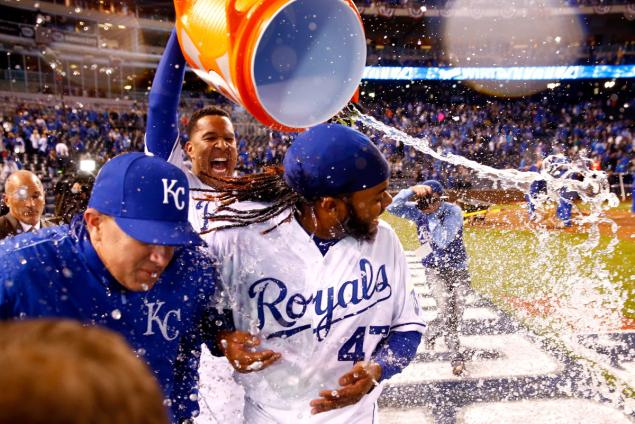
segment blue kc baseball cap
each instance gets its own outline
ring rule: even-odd
[[[101,169],[96,178],[88,205],[102,213],[111,216],[124,232],[138,241],[150,244],[173,246],[190,245],[199,245],[203,243],[201,238],[194,230],[188,220],[189,198],[189,189],[186,176],[180,169],[159,158],[138,152],[121,154],[107,162]]]

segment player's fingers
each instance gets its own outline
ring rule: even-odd
[[[276,353],[269,359],[262,361],[262,367],[261,369],[267,368],[268,367],[277,361],[281,358],[281,354]]]
[[[242,352],[237,359],[237,366],[233,367],[239,372],[246,373],[258,371],[269,366],[282,357],[281,354],[268,350],[270,351],[254,352]]]
[[[340,378],[338,382],[340,386],[346,386],[352,384],[361,378],[364,378],[368,376],[367,372],[363,367],[359,367],[355,366],[352,370],[345,374]]]
[[[263,350],[265,351],[247,352],[248,351],[243,352],[241,360],[247,362],[266,361],[276,356],[280,357],[280,354],[270,350]]]
[[[344,386],[336,391],[338,395],[337,399],[340,403],[344,403],[349,404],[355,403],[371,389],[373,382],[369,375],[365,378],[360,379],[353,384]]]
[[[261,342],[259,338],[255,336],[251,336],[245,340],[243,344],[248,347],[255,347],[259,346]]]
[[[319,392],[320,396],[328,400],[336,400],[339,398],[339,394],[338,390],[323,390]]]
[[[334,409],[338,407],[336,403],[330,400],[324,399],[315,399],[310,402],[310,406],[312,407],[311,412],[313,414],[324,412]]]
[[[324,398],[313,400],[310,404],[312,408],[312,414],[324,412],[331,410],[340,408],[351,405],[357,402],[362,396],[356,398],[350,397],[345,398],[339,397],[333,397],[333,393],[329,393],[330,399]],[[335,392],[340,392],[338,391],[332,391]]]

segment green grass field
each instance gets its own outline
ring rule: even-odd
[[[528,231],[504,231],[469,227],[465,229],[464,238],[469,257],[469,264],[473,287],[504,309],[508,309],[505,299],[512,297],[523,299],[554,298],[574,292],[584,286],[603,281],[605,284],[598,283],[597,292],[608,293],[608,288],[616,288],[626,299],[622,312],[626,317],[635,318],[635,241],[619,241],[611,254],[599,254],[609,243],[609,238],[601,238],[599,249],[589,251],[579,247],[587,239],[587,235],[577,235],[561,232],[552,232],[540,243],[536,235]],[[414,223],[384,213],[383,219],[393,226],[406,250],[414,250],[419,246]]]

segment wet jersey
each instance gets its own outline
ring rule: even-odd
[[[355,405],[311,416],[309,402],[319,397],[320,390],[339,388],[338,379],[352,368],[355,362],[369,360],[377,347],[392,331],[422,331],[426,328],[420,316],[413,290],[407,286],[408,268],[402,247],[393,230],[381,221],[375,241],[360,241],[348,236],[332,246],[324,256],[311,238],[294,218],[277,226],[273,221],[212,233],[210,244],[212,255],[222,259],[221,274],[224,289],[219,301],[233,308],[236,327],[260,335],[263,348],[281,352],[282,358],[271,366],[258,372],[235,375],[246,391],[245,419],[249,422],[287,422],[338,423],[371,422],[375,409],[375,403],[381,391],[381,384]]]
[[[189,418],[197,408],[196,399],[198,358],[190,355],[192,349],[207,340],[211,341],[214,310],[210,305],[215,287],[216,273],[207,254],[199,248],[179,248],[168,266],[151,289],[144,292],[130,291],[117,282],[106,269],[88,239],[83,224],[75,223],[73,227],[60,226],[4,240],[0,245],[0,319],[50,317],[61,317],[75,319],[83,323],[101,325],[121,334],[136,352],[150,367],[160,384],[171,408],[175,423]]]

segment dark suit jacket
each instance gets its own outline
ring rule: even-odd
[[[23,233],[22,227],[17,219],[9,213],[5,215],[0,217],[0,240],[17,235]],[[46,220],[41,218],[40,223],[42,228],[50,227],[56,225]]]

